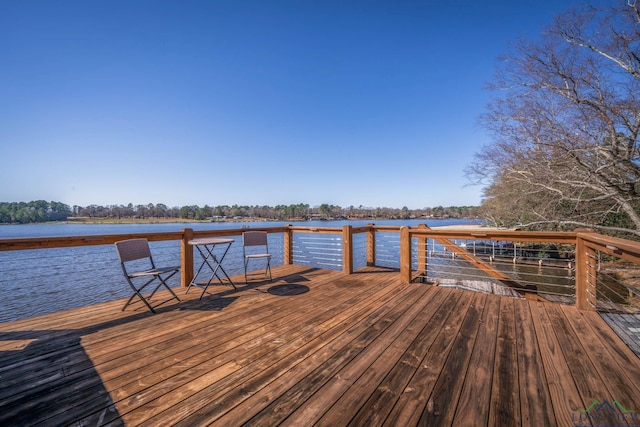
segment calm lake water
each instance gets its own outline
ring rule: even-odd
[[[177,232],[184,228],[191,228],[195,230],[237,229],[244,227],[252,228],[265,227],[277,227],[289,224],[300,226],[327,227],[340,227],[344,225],[360,226],[368,224],[401,226],[406,225],[413,226],[425,223],[431,227],[464,224],[479,224],[483,222],[465,219],[437,219],[435,220],[384,220],[374,221],[370,220],[354,221],[317,221],[291,222],[248,222],[176,223],[124,224],[73,224],[61,223],[7,225],[0,225],[0,239],[55,236],[71,236],[82,235],[139,233],[154,232]]]
[[[124,280],[113,244],[112,245],[0,252],[0,323],[112,300],[129,297],[132,292]],[[218,222],[212,223],[111,224],[48,224],[0,225],[0,239],[11,238],[143,233],[152,232],[175,232],[185,228],[200,230],[276,227],[284,225],[290,222]],[[365,225],[372,222],[378,225],[412,226],[424,223],[431,227],[464,224],[476,224],[480,221],[460,220],[396,220],[366,221],[319,221],[297,222],[293,225],[321,227],[339,227],[346,224],[354,226]],[[295,262],[329,268],[339,268],[340,256],[336,251],[334,259],[323,248],[324,255],[313,254],[316,242],[302,241],[296,245]],[[175,241],[150,243],[157,265],[179,265],[179,243]],[[237,237],[225,261],[224,268],[230,275],[242,273],[242,248]],[[273,255],[272,266],[283,265],[282,234],[270,236],[270,251]],[[399,262],[398,247],[394,241],[390,241],[385,251],[380,251],[380,256],[388,258],[390,263]],[[354,241],[354,259],[363,260],[364,240],[364,234]],[[327,236],[328,239],[340,240],[340,236]],[[361,267],[362,261],[356,261],[355,269]],[[177,276],[172,284],[177,285]],[[387,235],[396,233],[381,233]]]

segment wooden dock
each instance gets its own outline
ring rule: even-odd
[[[398,272],[374,267],[350,274],[291,265],[274,268],[274,283],[258,282],[237,288],[215,286],[200,302],[198,288],[186,295],[179,289],[183,303],[169,303],[154,315],[134,305],[121,313],[122,300],[0,325],[0,425],[209,425],[360,425],[486,425],[567,426],[586,421],[590,415],[605,416],[603,401],[620,413],[625,425],[640,425],[631,418],[640,414],[640,360],[595,312],[578,311],[575,307],[444,288],[419,283],[401,284]]]

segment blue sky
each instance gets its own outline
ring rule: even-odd
[[[408,208],[480,204],[481,187],[469,186],[463,171],[488,137],[477,121],[491,95],[483,88],[496,69],[497,59],[517,37],[533,37],[559,13],[578,2],[551,0],[300,1],[260,0],[160,1],[120,0],[36,1],[0,1],[0,139],[2,158],[0,173],[0,201],[54,200],[71,205],[164,203],[169,206],[198,205],[271,205],[299,203]]]

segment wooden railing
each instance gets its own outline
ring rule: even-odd
[[[597,267],[597,252],[601,252],[613,257],[623,259],[636,265],[640,265],[640,243],[611,237],[598,234],[591,232],[578,232],[576,238],[576,307],[583,310],[596,310],[597,305],[596,296],[596,279],[598,274]]]
[[[468,241],[506,241],[522,243],[549,243],[575,245],[575,294],[577,308],[584,310],[595,310],[597,306],[596,296],[597,254],[602,253],[640,265],[640,243],[605,236],[586,230],[571,232],[529,232],[487,229],[431,229],[425,225],[414,227],[378,226],[370,224],[364,226],[320,227],[296,226],[254,228],[250,230],[263,230],[269,233],[283,233],[284,264],[295,264],[294,237],[297,233],[341,236],[341,270],[348,275],[354,272],[354,235],[365,234],[365,249],[359,251],[359,256],[364,256],[363,265],[376,266],[376,233],[397,233],[399,237],[399,273],[403,282],[410,282],[417,276],[428,272],[427,240],[431,239],[446,247],[454,254],[496,280],[509,284],[513,281],[489,262],[476,256],[464,248],[454,243],[456,239]],[[194,267],[193,247],[187,243],[194,238],[222,236],[240,236],[247,228],[196,231],[186,227],[177,232],[52,237],[8,239],[0,239],[0,251],[58,248],[112,244],[119,240],[142,237],[152,241],[179,240],[182,270],[181,285],[186,287],[193,277]]]
[[[137,238],[146,238],[149,242],[175,240],[180,240],[181,268],[181,286],[186,288],[193,278],[194,262],[193,247],[187,243],[195,238],[230,236],[239,236],[247,229],[196,230],[185,228],[178,232],[147,233],[114,234],[100,235],[22,238],[14,239],[0,239],[0,251],[59,248],[83,246],[89,246],[113,244],[121,240]],[[252,228],[253,231],[262,230],[272,233],[280,233],[285,232],[286,228]]]

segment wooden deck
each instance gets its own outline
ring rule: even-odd
[[[200,302],[198,289],[192,290],[182,304],[169,303],[155,315],[132,307],[121,313],[122,300],[0,325],[0,425],[222,425],[365,425],[574,425],[596,411],[616,410],[626,425],[640,425],[632,419],[640,409],[640,361],[595,312],[579,312],[575,307],[523,300],[419,284],[400,284],[398,272],[369,267],[352,275],[297,266],[274,268],[274,281],[237,289],[217,286]],[[628,412],[598,406],[594,401],[621,404]]]

